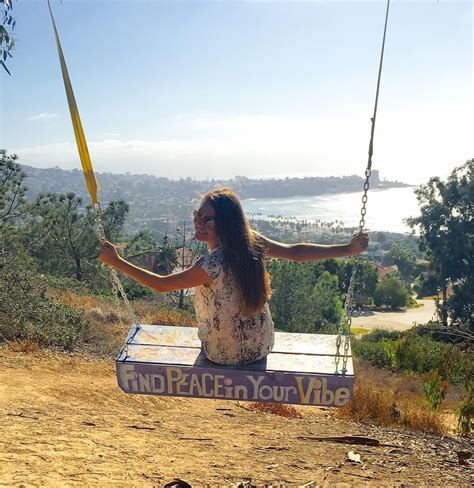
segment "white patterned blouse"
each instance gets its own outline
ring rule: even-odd
[[[217,247],[196,262],[212,279],[212,284],[208,286],[203,285],[196,288],[195,301],[195,309],[199,327],[198,334],[203,346],[207,358],[214,362],[221,364],[245,364],[253,362],[265,357],[270,353],[274,344],[274,327],[269,308],[267,303],[259,310],[249,317],[243,317],[243,305],[233,277],[230,271],[224,271],[223,256],[221,248]]]

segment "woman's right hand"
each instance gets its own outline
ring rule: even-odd
[[[117,250],[113,244],[105,240],[100,240],[100,252],[99,259],[104,263],[110,266],[116,266],[121,259],[117,251]]]
[[[361,253],[367,248],[369,240],[368,233],[358,233],[354,235],[349,245],[349,255],[353,256]]]

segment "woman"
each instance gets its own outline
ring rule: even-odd
[[[270,353],[274,342],[274,329],[268,304],[271,293],[269,276],[265,268],[265,256],[302,262],[356,255],[362,252],[368,244],[368,236],[364,234],[355,235],[349,244],[327,246],[312,244],[298,244],[288,245],[273,241],[261,235],[250,228],[237,196],[226,187],[209,193],[203,198],[200,208],[194,212],[195,238],[208,244],[209,252],[188,269],[168,276],[160,276],[131,264],[119,256],[114,246],[106,241],[101,242],[100,259],[105,263],[123,272],[143,285],[160,292],[196,287],[195,304],[196,315],[199,323],[199,336],[208,359],[219,364],[245,364],[259,360]]]

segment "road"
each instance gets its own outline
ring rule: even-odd
[[[353,317],[352,322],[352,327],[359,328],[365,328],[370,330],[378,328],[397,330],[401,331],[410,329],[415,324],[424,324],[431,320],[435,314],[436,310],[434,299],[423,299],[416,301],[423,306],[416,308],[412,308],[405,310],[393,312],[371,312],[367,315],[363,315],[359,317]]]

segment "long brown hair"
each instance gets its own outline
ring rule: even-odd
[[[215,213],[216,230],[224,257],[224,267],[226,271],[231,271],[244,304],[244,314],[250,315],[260,309],[269,299],[271,294],[269,274],[266,270],[264,256],[265,249],[263,240],[257,233],[250,228],[237,195],[228,188],[220,188],[209,193],[204,197],[203,202],[209,202]]]

